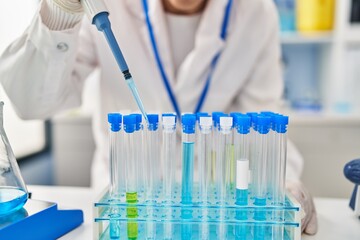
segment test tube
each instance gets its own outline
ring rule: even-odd
[[[257,118],[254,152],[254,198],[254,205],[257,206],[254,213],[254,219],[258,221],[266,221],[266,211],[262,207],[266,206],[267,192],[267,175],[268,139],[268,135],[270,128],[270,118],[260,114]],[[263,240],[265,237],[265,225],[258,225],[254,227],[254,240]]]
[[[241,206],[248,206],[248,193],[249,171],[250,132],[251,118],[246,115],[241,115],[239,114],[235,116],[234,146],[235,146],[236,172],[236,197],[235,204]],[[247,239],[247,227],[242,223],[235,228],[236,239]],[[239,220],[247,220],[247,210],[241,210],[236,212],[236,218]]]
[[[212,157],[211,170],[211,174],[212,178],[211,179],[212,185],[216,185],[216,178],[217,180],[216,173],[216,168],[217,168],[216,164],[217,158],[218,144],[220,132],[219,128],[220,116],[226,116],[226,114],[222,112],[214,112],[212,113],[213,125],[213,131],[212,136],[213,134],[212,140],[213,138],[212,145]]]
[[[285,185],[286,170],[287,148],[287,136],[288,116],[276,115],[274,120],[275,138],[275,147],[274,151],[276,159],[274,166],[274,180],[272,205],[283,207],[285,204],[285,192],[286,194]],[[281,224],[280,226],[275,226],[272,231],[273,239],[284,239],[284,228]],[[284,211],[276,211],[275,213],[274,220],[280,222],[284,221]]]
[[[254,161],[255,152],[254,154],[255,148],[255,141],[256,127],[257,117],[259,114],[255,112],[249,112],[245,114],[248,115],[251,119],[250,136],[250,148],[249,153],[250,151],[249,162],[249,194],[253,199],[253,195],[254,191],[253,188],[253,184],[252,184],[254,180],[253,178],[254,164],[255,159]]]
[[[230,179],[232,187],[232,191],[235,191],[236,187],[236,162],[235,155],[234,138],[236,130],[236,126],[235,128],[236,123],[235,118],[239,115],[244,115],[239,112],[232,112],[228,115],[233,118],[232,135],[232,151],[231,166]],[[235,195],[235,192],[234,193]]]
[[[268,150],[267,165],[268,171],[267,180],[267,198],[271,201],[273,197],[273,190],[275,182],[276,173],[275,172],[276,156],[274,151],[275,147],[275,113],[267,111],[263,111],[259,114],[265,115],[263,116],[268,116],[270,121],[269,124],[270,128],[267,139],[268,139]]]
[[[173,194],[175,186],[175,176],[176,164],[175,160],[176,152],[176,115],[171,114],[167,115],[163,114],[162,119],[162,158],[163,164],[162,162],[163,168],[163,195],[164,201],[169,203],[173,201]]]
[[[163,182],[163,195],[164,203],[172,204],[174,199],[175,182],[176,160],[176,114],[162,114],[162,150]],[[164,223],[164,239],[167,240],[173,239],[173,230],[172,223]],[[166,218],[171,220],[172,216],[172,209],[170,208],[166,210]]]
[[[199,121],[199,130],[197,142],[198,154],[199,190],[199,200],[203,206],[202,214],[205,222],[208,215],[207,207],[206,206],[209,202],[209,193],[211,188],[210,184],[211,180],[211,163],[212,125],[212,118],[209,116],[200,116]],[[209,225],[205,223],[201,224],[201,229],[199,233],[201,237],[198,239],[209,239]]]
[[[145,192],[147,196],[146,200],[150,205],[147,212],[148,216],[148,220],[146,227],[146,239],[156,239],[156,230],[155,225],[152,219],[154,216],[154,209],[153,205],[156,201],[157,197],[157,188],[159,185],[160,178],[159,173],[157,170],[160,164],[159,157],[159,149],[159,133],[158,128],[159,116],[156,114],[147,114],[148,123],[147,121],[146,142],[146,149],[147,153],[145,157],[145,163],[144,168],[146,172],[145,176],[146,178],[145,185]]]
[[[155,200],[156,191],[160,181],[160,175],[158,171],[160,164],[159,157],[160,159],[159,137],[158,124],[159,120],[159,116],[156,114],[147,114],[148,122],[146,137],[146,142],[147,146],[146,149],[147,151],[145,168],[147,172],[146,175],[147,179],[146,180],[146,184],[147,200],[151,201]]]
[[[186,114],[182,116],[182,179],[182,190],[181,201],[182,205],[192,204],[193,192],[193,184],[194,162],[194,152],[195,136],[195,132],[196,116],[193,114]],[[191,239],[192,233],[192,224],[183,224],[182,231],[182,239]],[[182,219],[192,219],[192,211],[185,205],[182,211]]]
[[[224,207],[226,203],[229,203],[230,197],[230,187],[231,151],[230,147],[232,143],[232,129],[233,121],[232,117],[225,117],[221,116],[219,124],[220,130],[218,145],[216,164],[216,173],[217,189],[218,203],[220,207]],[[223,239],[227,239],[227,231],[226,226],[222,223],[219,224],[218,238]],[[219,216],[221,222],[225,219],[226,212],[224,210],[220,209]]]
[[[116,202],[120,201],[121,191],[125,183],[124,178],[125,176],[123,159],[121,155],[123,146],[122,142],[121,129],[122,115],[118,113],[108,113],[108,122],[110,126],[109,137],[109,146],[110,186],[109,192],[110,196],[110,201],[114,201]],[[120,222],[118,221],[119,213],[119,208],[115,205],[111,207],[110,220],[110,238],[120,238]]]
[[[108,121],[110,126],[109,137],[109,143],[110,141],[109,150],[110,174],[110,195],[112,200],[120,200],[121,191],[124,187],[125,181],[124,176],[125,178],[125,170],[124,172],[125,165],[123,159],[121,155],[123,151],[121,150],[122,146],[123,148],[121,131],[122,115],[119,113],[108,113]]]
[[[138,178],[138,169],[135,152],[138,151],[138,142],[135,141],[135,136],[137,120],[135,115],[127,115],[123,117],[124,131],[124,145],[126,164],[126,202],[130,204],[134,204],[138,202],[138,195],[137,190],[138,186],[137,182]],[[138,235],[138,226],[136,222],[128,222],[127,227],[127,234],[129,239],[137,239]],[[127,218],[132,219],[137,218],[138,214],[136,207],[130,205],[127,209]]]
[[[138,198],[142,197],[141,198],[140,201],[145,200],[146,195],[145,192],[147,192],[145,188],[146,184],[147,175],[148,173],[146,168],[145,167],[141,167],[139,166],[146,166],[147,153],[146,152],[144,137],[144,127],[142,123],[142,114],[138,113],[134,113],[129,115],[134,115],[136,119],[134,135],[134,142],[136,143],[135,160],[136,163],[138,167],[139,167],[141,168],[137,169],[138,173],[137,178],[138,189],[138,193],[142,192],[141,196],[139,193]]]
[[[200,201],[205,204],[209,201],[208,196],[208,191],[210,187],[211,173],[211,154],[212,134],[211,136],[212,130],[212,118],[209,116],[201,116],[199,119],[199,123],[198,146],[198,160],[199,182],[199,191]]]

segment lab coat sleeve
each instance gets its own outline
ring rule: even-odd
[[[25,119],[43,118],[47,118],[59,111],[79,106],[81,102],[81,93],[85,79],[96,66],[96,56],[90,34],[84,23],[78,24],[73,28],[62,31],[50,31],[47,26],[43,24],[40,13],[34,19],[23,35],[16,40],[5,50],[0,58],[0,80],[15,109],[19,116]]]
[[[272,111],[281,113],[282,97],[284,86],[284,82],[282,78],[281,66],[280,43],[279,36],[278,19],[275,7],[271,4],[267,4],[268,7],[266,13],[265,13],[268,19],[264,23],[266,27],[264,28],[268,31],[261,47],[261,51],[249,77],[245,85],[241,90],[236,100],[236,108],[246,112],[249,111]],[[303,159],[293,143],[289,139],[287,149],[287,155],[288,159],[287,164],[287,179],[298,180],[300,179],[303,167]]]

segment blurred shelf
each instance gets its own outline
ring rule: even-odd
[[[352,126],[356,126],[360,127],[360,113],[344,113],[322,112],[324,111],[316,112],[306,112],[289,110],[285,114],[289,115],[291,124],[298,125],[303,125],[322,126],[326,125],[327,126],[346,126],[350,127]]]
[[[282,32],[281,35],[281,43],[284,44],[321,44],[332,43],[333,41],[333,33],[331,32],[310,32],[306,33],[300,32]]]

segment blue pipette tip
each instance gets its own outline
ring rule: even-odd
[[[126,133],[133,133],[135,131],[136,127],[137,120],[135,115],[133,114],[129,115],[127,115],[123,117],[123,119],[124,129]]]
[[[147,115],[148,121],[148,129],[151,131],[156,131],[158,129],[159,115],[157,114],[149,114]]]
[[[108,121],[110,125],[111,129],[111,131],[115,132],[120,131],[121,128],[122,116],[120,113],[109,113],[108,116]]]
[[[195,133],[195,132],[196,114],[184,114],[181,119],[182,123],[183,132],[189,134]]]

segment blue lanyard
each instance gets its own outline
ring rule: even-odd
[[[148,0],[142,0],[143,8],[145,15],[146,24],[148,29],[150,39],[153,51],[155,56],[156,62],[162,78],[163,82],[165,86],[174,109],[179,118],[181,116],[181,112],[175,96],[172,90],[161,59],[151,21],[150,21],[148,5]],[[204,88],[200,96],[199,101],[196,107],[194,112],[200,112],[208,91],[214,70],[217,64],[217,62],[222,52],[218,52],[214,57],[211,62],[210,68]],[[232,5],[233,0],[228,0],[227,7],[226,5],[220,36],[224,41],[227,36],[227,32],[229,21]]]

